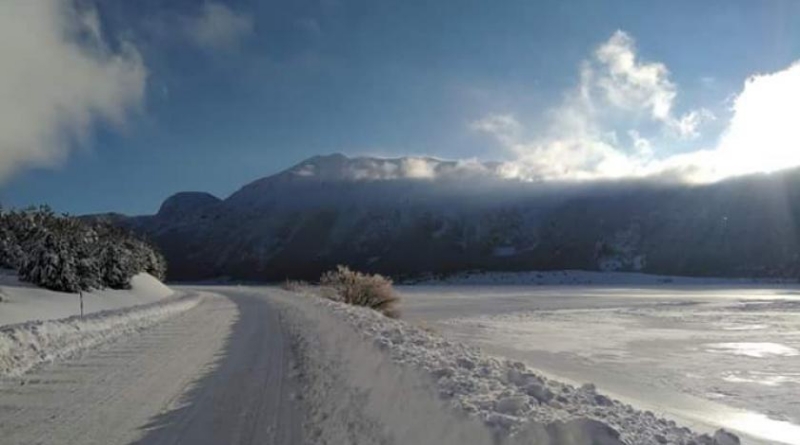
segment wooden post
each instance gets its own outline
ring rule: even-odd
[[[83,295],[82,291],[79,291],[80,301],[80,317],[83,318],[84,314],[84,308]]]

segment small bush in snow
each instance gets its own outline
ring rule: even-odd
[[[341,301],[341,298],[337,290],[331,287],[325,286],[323,285],[318,288],[318,295],[323,298],[334,301]]]
[[[377,274],[372,275],[350,270],[348,267],[339,265],[337,269],[323,274],[320,280],[321,287],[335,290],[336,300],[353,305],[368,307],[392,318],[396,318],[400,315],[397,306],[399,299],[392,286],[392,280]]]
[[[288,291],[295,292],[300,292],[306,290],[309,284],[303,281],[291,280],[286,280],[281,284],[281,288]]]

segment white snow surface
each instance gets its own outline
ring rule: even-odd
[[[82,352],[72,357],[39,366],[20,377],[0,378],[0,443],[54,445],[73,444],[90,445],[173,444],[178,442],[195,445],[230,444],[238,443],[222,435],[230,425],[242,418],[241,413],[253,407],[246,402],[262,394],[250,386],[244,394],[234,385],[224,385],[227,380],[220,358],[224,353],[238,315],[237,305],[224,298],[204,293],[201,301],[196,307],[146,329],[135,335],[127,335]],[[242,365],[240,369],[258,373],[263,386],[275,387],[269,373],[272,367],[253,368]],[[182,414],[198,418],[193,429],[185,428],[186,423],[176,420]],[[253,380],[238,372],[232,380],[243,385]],[[244,357],[252,357],[253,343],[242,345]],[[268,335],[254,335],[253,342],[268,341]],[[274,361],[274,355],[262,354],[256,359]],[[196,396],[201,403],[186,409]],[[210,408],[220,416],[208,418]],[[180,436],[173,434],[176,428],[184,428]],[[262,314],[252,310],[253,319]],[[260,443],[278,443],[263,439]]]
[[[317,302],[389,356],[394,363],[405,367],[421,370],[432,380],[440,398],[449,402],[452,406],[480,419],[502,440],[509,438],[510,443],[577,444],[732,444],[739,443],[736,437],[719,430],[714,437],[698,434],[669,420],[661,418],[648,411],[641,411],[597,392],[594,385],[588,384],[578,387],[547,378],[520,362],[489,356],[477,348],[446,339],[422,327],[398,320],[390,319],[374,311],[318,298]]]
[[[15,272],[0,268],[0,326],[21,323],[29,321],[58,319],[80,314],[80,302],[79,295],[52,291],[19,281]],[[156,302],[174,293],[171,289],[149,274],[141,273],[131,278],[131,290],[98,290],[83,293],[84,313],[88,314]]]
[[[100,325],[120,316],[120,324],[97,332],[99,338],[126,331],[145,310],[199,300],[196,308],[141,332],[33,370],[22,378],[0,378],[0,443],[84,444],[229,443],[396,445],[415,444],[474,445],[604,445],[666,443],[724,445],[739,443],[732,437],[720,432],[713,437],[696,435],[654,415],[634,409],[598,393],[591,385],[571,386],[544,377],[518,363],[489,356],[475,348],[447,340],[411,323],[388,319],[373,311],[269,288],[217,287],[181,290],[196,297],[174,297],[151,305],[91,315]],[[21,326],[32,327],[25,334],[48,333],[52,322],[61,330],[80,319],[51,322],[33,322],[0,328],[0,334]],[[93,329],[91,324],[79,324],[73,332]],[[37,343],[28,341],[33,350],[49,350]]]
[[[354,330],[326,305],[318,303],[318,297],[303,298],[298,295],[273,290],[268,292],[275,307],[281,311],[280,319],[290,335],[295,358],[294,373],[301,387],[304,418],[305,443],[317,445],[399,445],[410,444],[473,445],[493,443],[491,431],[479,422],[460,411],[454,410],[438,397],[421,370],[402,367]]]
[[[760,278],[729,278],[707,277],[689,277],[657,275],[634,272],[626,272],[570,270],[552,271],[489,272],[479,271],[468,271],[441,277],[433,277],[413,280],[408,284],[435,285],[586,285],[655,285],[664,284],[687,285],[737,284],[772,283],[797,282],[797,280]]]
[[[0,376],[18,376],[43,363],[71,356],[78,352],[128,334],[134,333],[196,306],[200,298],[196,295],[183,295],[147,304],[103,311],[94,312],[83,317],[76,315],[63,319],[42,321],[38,320],[9,325],[0,326]]]
[[[800,360],[795,352],[800,350],[800,290],[797,285],[729,284],[712,285],[659,284],[655,285],[449,286],[400,286],[404,319],[431,326],[448,339],[477,346],[490,353],[524,362],[549,377],[579,385],[590,381],[608,395],[642,409],[650,410],[695,430],[709,433],[719,428],[733,430],[747,444],[800,444],[800,413],[796,395],[800,382]]]

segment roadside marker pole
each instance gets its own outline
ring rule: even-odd
[[[84,308],[83,295],[82,291],[79,291],[80,301],[80,317],[83,318],[84,314]]]

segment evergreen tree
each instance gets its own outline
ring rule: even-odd
[[[0,267],[17,269],[21,279],[49,289],[70,292],[108,287],[116,289],[130,288],[130,278],[141,272],[148,272],[160,279],[165,278],[166,264],[162,255],[147,243],[123,229],[101,222],[89,222],[66,215],[56,215],[48,206],[17,211],[5,211],[0,208]]]
[[[65,243],[52,233],[46,233],[41,242],[36,244],[26,259],[19,271],[20,279],[33,283],[45,288],[58,291],[75,292],[80,291],[74,256]]]
[[[22,259],[23,255],[11,226],[11,217],[4,211],[0,208],[0,268],[16,269],[20,266],[19,261]]]
[[[108,240],[103,246],[101,252],[100,267],[102,271],[102,280],[104,285],[113,289],[124,289],[130,287],[130,278],[134,275],[133,271],[132,262],[129,253],[125,251],[122,247],[112,240]]]

